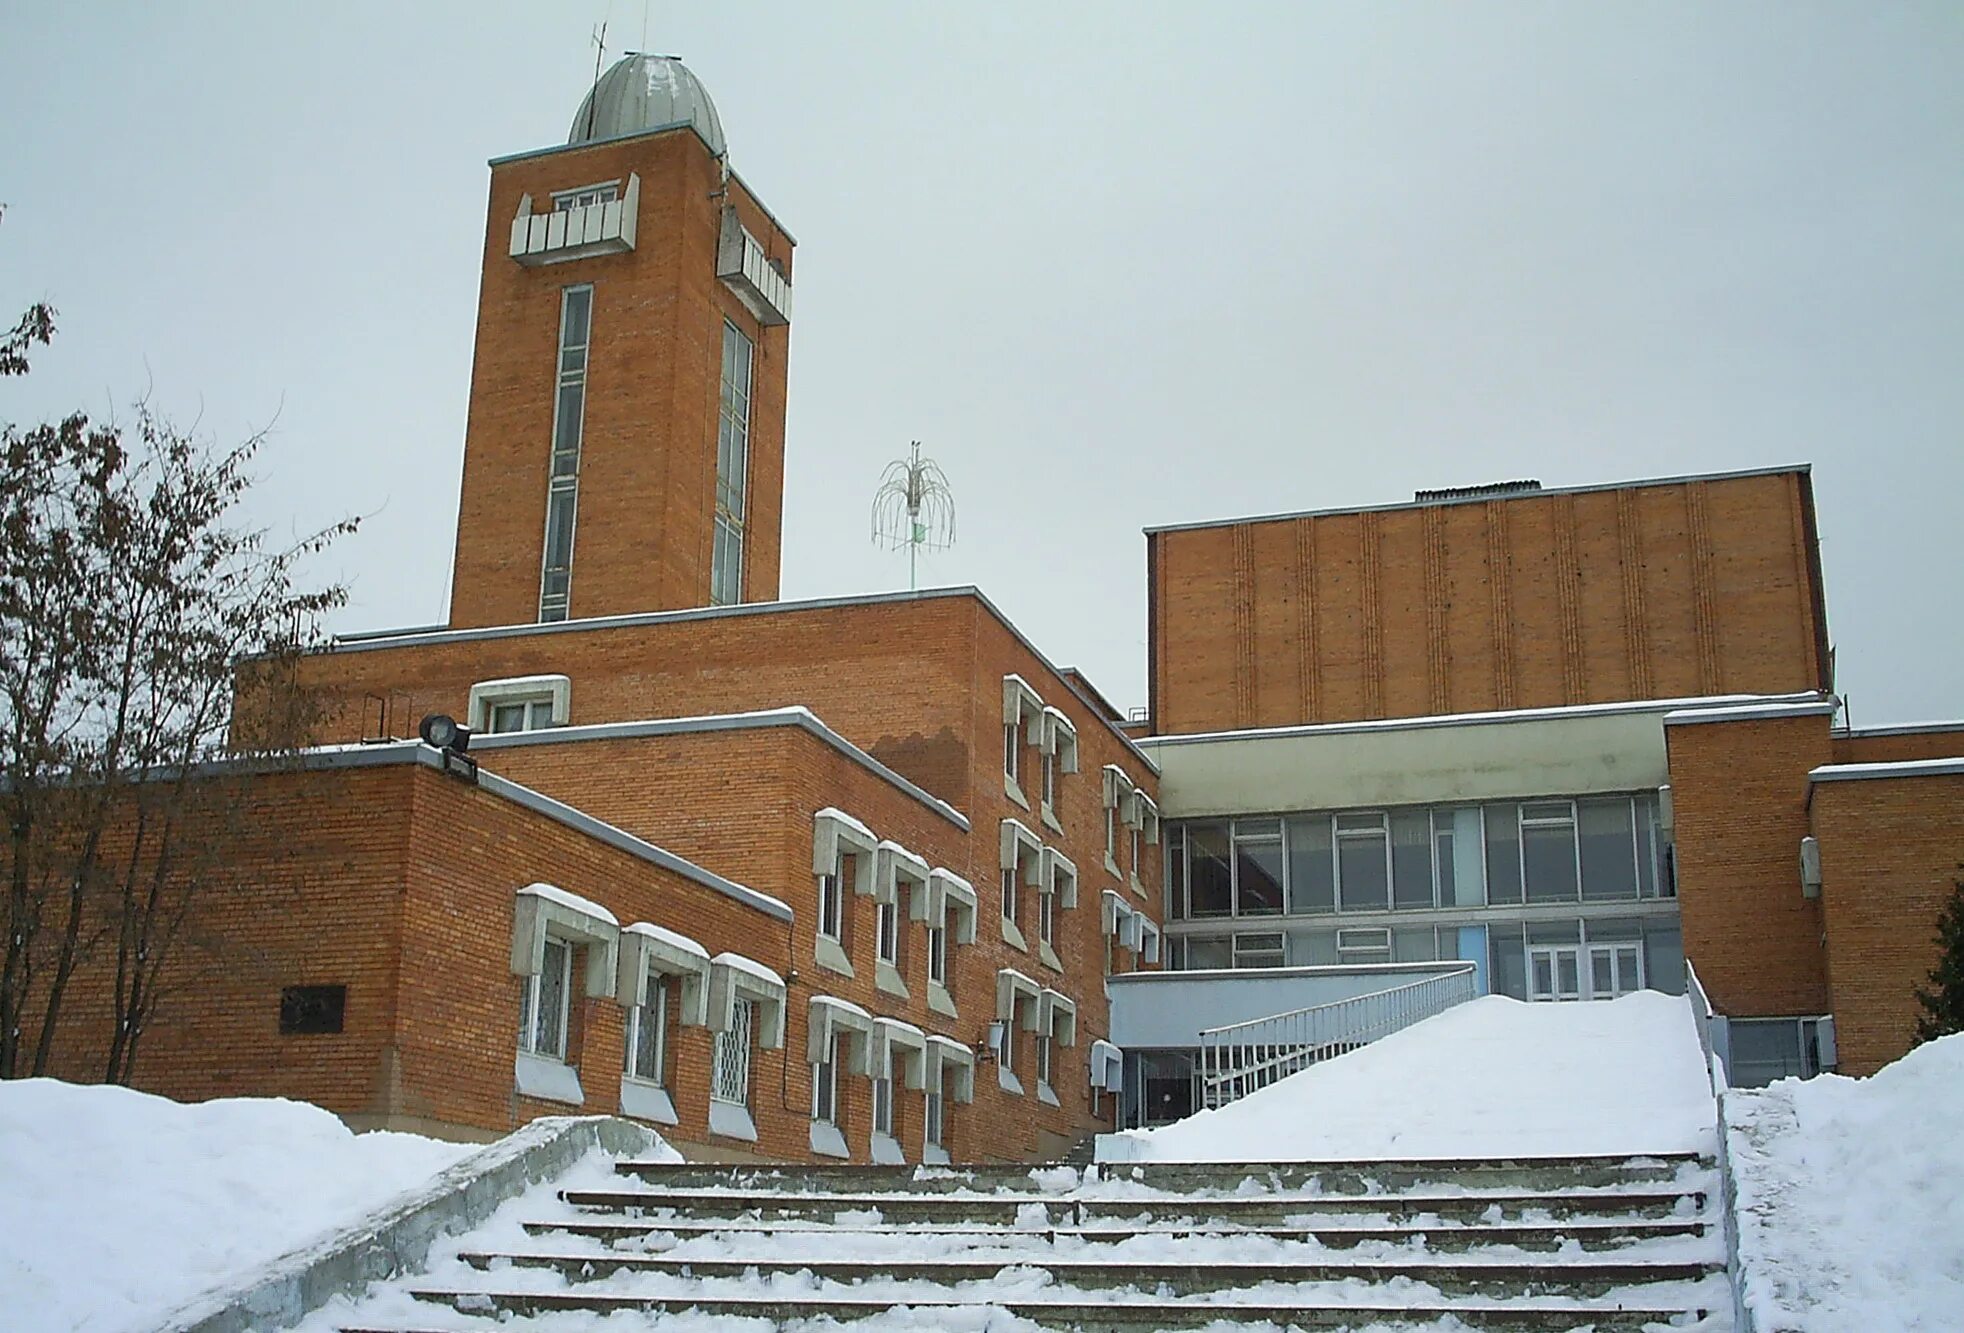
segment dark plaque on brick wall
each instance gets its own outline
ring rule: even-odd
[[[345,984],[286,987],[282,992],[280,1014],[280,1033],[285,1034],[316,1034],[339,1033],[343,1030],[346,990]]]

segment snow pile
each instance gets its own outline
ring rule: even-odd
[[[335,1116],[310,1104],[276,1099],[227,1099],[187,1105],[121,1088],[36,1079],[0,1082],[0,1312],[11,1331],[152,1329],[164,1312],[384,1205],[469,1153],[470,1146],[393,1133],[352,1134]]]
[[[1100,1160],[1251,1161],[1459,1158],[1715,1151],[1715,1110],[1695,1028],[1685,999],[1645,990],[1610,1002],[1529,1004],[1494,995],[1470,1001],[1348,1054],[1311,1067],[1217,1111],[1205,1111],[1162,1129],[1099,1136]]]
[[[1873,1333],[1880,1330],[1955,1330],[1964,1324],[1964,1135],[1959,1132],[1960,1107],[1964,1107],[1964,1034],[1929,1043],[1864,1081],[1826,1074],[1810,1080],[1784,1080],[1764,1089],[1730,1091],[1726,1097],[1728,1148],[1736,1186],[1744,1299],[1763,1329],[1805,1328],[1811,1333]]]

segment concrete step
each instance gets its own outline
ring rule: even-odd
[[[1660,1304],[1551,1302],[1539,1307],[1470,1302],[1349,1301],[1304,1304],[1237,1301],[1175,1302],[1152,1298],[1082,1301],[1065,1298],[984,1300],[922,1299],[902,1303],[823,1296],[658,1296],[561,1292],[415,1290],[414,1297],[488,1319],[560,1312],[682,1314],[759,1319],[778,1325],[828,1318],[840,1322],[876,1317],[897,1309],[915,1312],[923,1326],[932,1326],[936,1315],[988,1306],[1047,1327],[1093,1333],[1144,1333],[1151,1330],[1203,1328],[1221,1322],[1308,1328],[1355,1328],[1363,1325],[1422,1326],[1451,1317],[1470,1327],[1498,1330],[1573,1330],[1586,1327],[1594,1333],[1643,1333],[1647,1326],[1701,1318],[1711,1312],[1703,1307]],[[342,1333],[406,1333],[386,1326],[348,1325]]]
[[[984,1245],[1009,1241],[1050,1246],[1061,1240],[1107,1245],[1144,1236],[1234,1235],[1344,1249],[1370,1242],[1407,1243],[1421,1236],[1432,1250],[1460,1251],[1489,1245],[1533,1250],[1553,1250],[1573,1241],[1585,1251],[1609,1250],[1644,1240],[1705,1236],[1710,1222],[1695,1218],[1593,1220],[1578,1218],[1559,1223],[1492,1224],[1471,1222],[1437,1225],[1404,1224],[1390,1225],[1268,1226],[1205,1222],[1184,1226],[1136,1226],[1121,1224],[1007,1231],[1001,1227],[956,1224],[911,1229],[826,1222],[664,1219],[651,1222],[601,1219],[522,1223],[527,1233],[536,1236],[565,1234],[613,1244],[667,1234],[682,1239],[710,1236],[776,1239],[806,1236],[883,1235],[899,1241],[957,1239]]]
[[[560,1197],[575,1208],[640,1216],[664,1210],[693,1218],[830,1219],[853,1223],[877,1213],[880,1222],[1021,1224],[1040,1230],[1100,1220],[1210,1219],[1247,1225],[1284,1224],[1297,1217],[1365,1215],[1399,1220],[1430,1215],[1471,1220],[1497,1208],[1497,1220],[1519,1219],[1526,1213],[1546,1213],[1552,1217],[1659,1217],[1702,1210],[1707,1196],[1702,1189],[1641,1187],[1568,1191],[1497,1190],[1484,1192],[1406,1193],[1353,1196],[1317,1194],[1203,1198],[1179,1195],[1100,1198],[819,1193],[794,1195],[748,1190],[564,1190]]]
[[[1388,1262],[1188,1263],[1059,1258],[890,1260],[788,1258],[698,1259],[590,1251],[559,1254],[468,1252],[459,1257],[485,1272],[499,1266],[553,1270],[577,1284],[627,1273],[677,1279],[764,1279],[799,1275],[848,1288],[871,1281],[924,1282],[939,1286],[996,1281],[1013,1272],[1041,1271],[1058,1283],[1080,1290],[1125,1289],[1176,1297],[1236,1290],[1267,1284],[1416,1281],[1449,1296],[1479,1295],[1496,1299],[1556,1295],[1588,1299],[1648,1283],[1698,1281],[1722,1267],[1716,1263],[1577,1261],[1525,1264],[1518,1262],[1445,1262],[1416,1258]]]
[[[1092,1165],[932,1167],[851,1165],[773,1166],[685,1163],[621,1162],[616,1171],[663,1189],[757,1189],[801,1193],[894,1193],[1013,1192],[1051,1194],[1112,1182],[1125,1182],[1168,1191],[1236,1191],[1252,1181],[1272,1191],[1314,1188],[1333,1193],[1372,1193],[1431,1184],[1453,1184],[1473,1188],[1547,1189],[1674,1181],[1685,1171],[1712,1166],[1689,1153],[1639,1158],[1602,1156],[1482,1160],[1424,1159],[1365,1162],[1201,1163],[1127,1163]]]

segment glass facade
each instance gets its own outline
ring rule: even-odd
[[[1485,988],[1524,999],[1602,999],[1644,987],[1678,992],[1683,987],[1682,937],[1653,792],[1483,803],[1312,812],[1176,822],[1167,824],[1166,886],[1168,922],[1217,924],[1217,931],[1175,927],[1169,965],[1186,969],[1467,959],[1481,963]]]

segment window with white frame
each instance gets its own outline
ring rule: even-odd
[[[1055,1052],[1058,1046],[1074,1046],[1076,1034],[1076,1004],[1062,993],[1051,989],[1044,989],[1040,993],[1036,1007],[1038,1023],[1035,1044],[1035,1068],[1040,1098],[1053,1105],[1058,1104],[1055,1088],[1054,1070]]]
[[[615,202],[619,197],[619,181],[614,181],[553,193],[552,198],[553,211],[566,212],[583,207]]]
[[[539,730],[568,724],[570,708],[570,681],[565,675],[538,675],[477,682],[472,685],[469,693],[467,719],[474,732],[487,735]]]
[[[836,941],[842,938],[844,893],[840,873],[836,871],[821,873],[817,876],[818,894],[817,930],[821,934]]]
[[[836,1034],[828,1034],[823,1039],[822,1060],[814,1065],[812,1119],[835,1125],[838,1121],[838,1070]]]
[[[946,1161],[947,1109],[949,1103],[965,1104],[973,1102],[975,1054],[963,1043],[941,1035],[929,1035],[924,1038],[922,1053],[922,1071],[925,1159]]]
[[[1006,793],[1026,807],[1028,803],[1022,792],[1022,753],[1026,746],[1042,746],[1044,735],[1044,705],[1032,687],[1020,676],[1012,673],[1003,679],[1004,707],[1004,768]]]
[[[925,929],[926,968],[929,981],[945,988],[948,982],[947,951],[947,927],[942,924],[930,924]]]
[[[665,983],[651,978],[647,987],[647,1003],[631,1007],[628,1012],[626,1073],[631,1077],[657,1084],[664,1084],[666,1026],[667,1020],[667,989]]]
[[[1039,937],[1044,944],[1054,946],[1055,918],[1055,894],[1046,892],[1039,895]]]
[[[896,967],[900,964],[900,909],[897,901],[879,903],[876,910],[877,940],[877,956],[880,961]]]
[[[557,357],[557,378],[539,607],[540,622],[565,620],[569,613],[570,591],[593,297],[592,284],[581,284],[561,290],[561,326]]]
[[[1016,1068],[1018,1031],[1034,1033],[1042,1031],[1041,997],[1044,991],[1033,979],[1015,969],[1005,968],[997,972],[997,1019],[1000,1035],[998,1047],[999,1081],[1006,1091],[1023,1092]]]
[[[892,1137],[894,1132],[894,1096],[893,1081],[890,1070],[877,1071],[871,1081],[872,1128],[875,1134]]]
[[[1126,818],[1125,809],[1135,788],[1129,776],[1118,765],[1106,765],[1102,771],[1102,792],[1104,804],[1106,833],[1105,856],[1108,871],[1113,875],[1123,877],[1123,872],[1118,863],[1120,832]]]
[[[528,1053],[556,1060],[564,1060],[567,1053],[567,1037],[572,986],[572,946],[564,940],[549,938],[544,942],[544,959],[540,972],[528,978],[523,990],[520,1030],[520,1049]]]
[[[848,975],[853,971],[846,949],[850,925],[847,893],[868,897],[876,893],[877,840],[867,826],[839,809],[828,807],[817,812],[814,818],[813,871],[817,886],[817,909],[815,916],[817,962]]]
[[[1258,968],[1281,967],[1285,963],[1284,934],[1279,932],[1239,933],[1233,936],[1233,967],[1238,968]]]
[[[741,601],[747,483],[753,343],[734,323],[724,322],[718,437],[717,481],[710,605],[734,605]]]
[[[1034,1043],[1034,1067],[1037,1080],[1040,1085],[1049,1086],[1052,1081],[1052,1051],[1053,1039],[1048,1032],[1037,1034]]]
[[[714,1034],[711,1100],[735,1106],[748,1107],[752,1053],[752,1032],[756,1005],[749,999],[739,998],[734,1001],[728,1027]]]
[[[1001,827],[1001,895],[1000,908],[1005,937],[1019,947],[1024,947],[1020,926],[1022,887],[1035,887],[1042,881],[1042,843],[1035,833],[1016,819],[1003,820]]]
[[[943,1095],[938,1086],[930,1086],[925,1090],[923,1110],[923,1130],[924,1144],[931,1147],[943,1147],[944,1132],[943,1117]]]
[[[917,891],[910,899],[910,915],[923,922],[928,980],[941,991],[940,1000],[931,989],[929,999],[945,1013],[951,1012],[953,971],[949,965],[948,953],[951,944],[974,944],[977,898],[973,885],[946,868],[932,868],[922,892]]]
[[[1039,938],[1046,949],[1052,949],[1055,943],[1056,917],[1057,910],[1075,907],[1077,899],[1077,872],[1074,864],[1057,849],[1046,847],[1041,850],[1038,885],[1039,895]],[[1057,965],[1054,951],[1046,955],[1045,961]]]
[[[1078,739],[1074,725],[1062,711],[1054,707],[1046,707],[1043,712],[1041,753],[1042,763],[1041,805],[1044,817],[1052,826],[1057,826],[1058,777],[1064,774],[1075,774],[1078,770]]]

